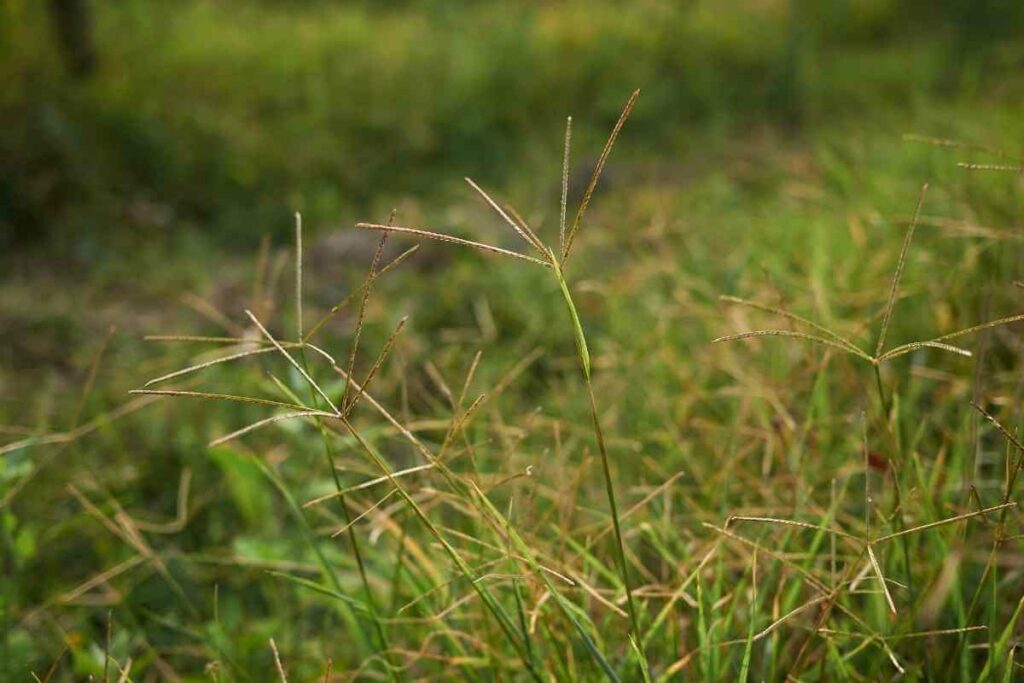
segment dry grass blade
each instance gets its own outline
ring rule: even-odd
[[[111,498],[109,502],[113,507],[115,513],[112,517],[105,513],[73,484],[69,484],[66,488],[89,514],[101,522],[105,528],[146,559],[194,616],[198,615],[194,606],[181,586],[171,573],[162,558],[149,545],[132,520],[115,499]]]
[[[478,350],[475,354],[468,370],[458,399],[456,405],[457,409],[461,409],[465,402],[465,400],[482,356],[482,350]]]
[[[356,295],[361,294],[362,290],[365,286],[365,282],[361,287],[348,294],[344,297],[335,305],[318,321],[302,339],[303,342],[306,342],[314,337],[317,332],[328,322],[336,316],[343,308],[349,304]],[[400,265],[406,259],[419,249],[419,245],[413,245],[378,270],[377,275],[377,279],[386,273]]]
[[[296,261],[295,271],[296,283],[295,287],[296,297],[297,339],[303,339],[303,329],[302,284],[303,280],[302,265],[303,248],[302,241],[302,222],[301,213],[295,212],[295,235],[296,251],[295,255]]]
[[[993,416],[978,404],[972,402],[972,406],[1009,441],[1010,441],[1019,452],[1024,454],[1024,444],[1011,433]]]
[[[343,409],[346,415],[354,409],[362,395],[372,381],[374,377],[389,355],[395,341],[409,318],[403,317],[399,322],[394,330],[390,335],[380,353],[367,373],[367,375],[360,386],[353,395],[347,406]]]
[[[373,284],[375,282],[380,261],[388,236],[388,232],[382,232],[379,241],[371,262],[370,268],[362,288],[362,296],[351,343],[348,366],[348,374],[350,378],[354,376],[354,369],[359,347],[367,307]],[[351,387],[351,381],[346,381],[339,404],[344,411]],[[386,223],[389,226],[393,225],[396,213],[393,209]]]
[[[920,142],[933,146],[960,149],[985,153],[1007,159],[1020,160],[1022,158],[999,149],[971,143],[966,143],[950,139],[938,138],[909,133],[903,135],[903,140],[907,141]]]
[[[572,124],[572,117],[568,116],[566,122],[566,126],[564,140],[561,186],[560,217],[559,230],[559,250],[563,252],[565,247],[566,221],[568,197],[570,157]]]
[[[0,456],[26,447],[33,446],[59,444],[66,444],[74,441],[77,437],[80,430],[76,430],[72,432],[65,432],[36,436],[32,436],[6,444],[0,448]]]
[[[480,394],[470,405],[466,410],[461,412],[456,412],[452,419],[448,430],[442,443],[437,456],[438,461],[444,458],[450,446],[454,441],[456,437],[466,426],[472,418],[480,406],[487,400],[487,394]]]
[[[909,250],[925,198],[928,187],[926,183],[921,189],[917,206],[912,220],[909,226],[900,252],[895,273],[893,278],[887,303],[885,308],[875,352],[875,356],[880,357],[882,353],[896,300],[900,282]]]
[[[957,166],[964,169],[971,170],[994,171],[1020,173],[1024,173],[1024,166],[1017,166],[994,164],[982,164],[959,162],[958,161]]]
[[[397,226],[392,226],[370,223],[358,223],[354,226],[359,229],[374,230],[407,234],[459,245],[472,247],[483,251],[525,260],[546,267],[551,267],[548,262],[525,254],[482,243],[464,239],[445,234],[420,229]]]
[[[323,418],[336,419],[338,416],[332,413],[322,411],[310,410],[305,410],[281,414],[265,418],[214,440],[209,443],[209,447],[215,447],[268,425],[287,420],[305,417],[319,417]]]
[[[514,220],[476,183],[470,177],[465,177],[464,180],[476,193],[480,195],[489,206],[529,245],[537,250],[543,257],[546,253],[544,246],[534,232],[525,224],[521,225]]]
[[[750,540],[721,528],[704,522],[702,526],[713,530],[723,537],[739,542],[751,550],[767,554],[794,572],[802,576],[809,586],[813,588],[825,597],[825,606],[819,615],[819,625],[827,618],[832,609],[838,609],[852,621],[867,632],[872,640],[877,642],[893,663],[902,673],[903,669],[887,644],[884,637],[879,634],[862,618],[855,611],[838,600],[839,586],[847,582],[842,582],[834,588],[829,588],[812,572],[808,568],[784,555],[763,547]],[[801,658],[799,652],[795,661],[800,662]]]
[[[620,516],[620,521],[626,520],[642,509],[658,496],[662,494],[665,490],[669,488],[685,474],[683,471],[679,471],[660,484],[643,497],[642,499],[633,505]],[[613,531],[613,525],[609,523],[603,526],[592,538],[591,543],[595,542]]]
[[[970,220],[956,219],[937,216],[922,215],[919,219],[918,225],[936,228],[946,235],[953,237],[979,237],[999,241],[1024,241],[1024,235],[1012,230],[1004,230],[978,224]],[[909,225],[910,217],[896,219],[903,225]]]
[[[269,640],[269,644],[272,651],[275,664],[279,677],[282,683],[287,683],[287,677],[274,639],[271,637]]]
[[[892,359],[923,348],[933,348],[970,358],[973,355],[971,351],[952,345],[932,340],[930,341],[914,342],[895,347],[878,357],[876,361],[881,362]]]
[[[722,301],[752,308],[766,312],[775,314],[798,323],[808,326],[829,338],[847,347],[850,352],[860,355],[864,353],[860,348],[848,340],[825,327],[801,316],[792,313],[784,309],[763,304],[729,295],[723,295],[719,297]]]
[[[327,404],[334,412],[336,417],[339,413],[338,409],[322,389],[310,376],[306,371],[267,330],[251,311],[245,310],[246,314],[259,330],[289,362],[321,397],[325,400]]]
[[[434,466],[438,465],[436,458],[429,448],[389,411],[368,392],[364,392],[363,396],[368,403],[419,452],[430,465]],[[348,378],[345,372],[336,365],[332,365],[332,369],[344,379]],[[360,385],[354,385],[358,390]],[[323,352],[327,358],[331,357]]]
[[[425,590],[394,610],[394,615],[402,615],[428,598],[446,590],[452,589],[465,578],[459,576],[430,587]],[[502,558],[497,558],[484,561],[472,567],[476,571],[481,571],[494,566],[502,562]],[[453,605],[460,605],[472,598],[472,593],[456,601]],[[439,615],[435,614],[425,618],[433,622]],[[489,575],[483,574],[473,581],[485,579]],[[446,607],[443,613],[450,612],[452,605]]]
[[[1011,471],[1007,469],[1003,500],[1005,504],[1009,504],[1012,495],[1015,482],[1021,471],[1024,466],[1024,444],[1012,434],[993,416],[986,411],[979,405],[972,402],[972,406],[1010,442],[1017,450],[1019,454],[1016,464]],[[1005,520],[1005,511],[1000,517],[1000,534],[1002,531],[1002,527]]]
[[[142,338],[146,341],[181,342],[200,342],[230,344],[252,344],[269,345],[268,341],[255,339],[249,339],[242,337],[209,336],[193,335],[147,335]]]
[[[126,560],[101,572],[74,588],[57,596],[52,602],[60,604],[71,604],[78,600],[81,596],[99,586],[107,583],[119,576],[139,565],[148,562],[149,558],[143,554],[137,554]]]
[[[144,386],[148,387],[160,383],[220,364],[225,363],[255,355],[271,352],[275,350],[272,346],[263,348],[249,350],[214,359],[190,366],[158,377],[147,381]]]
[[[874,362],[871,357],[856,347],[849,347],[831,339],[799,332],[786,330],[759,330],[755,331],[723,336],[712,340],[712,344],[739,340],[758,337],[770,337],[774,336],[796,338],[837,349],[857,356],[869,361]]]
[[[463,576],[470,582],[477,594],[498,623],[509,642],[516,651],[530,676],[537,682],[542,680],[526,651],[520,637],[504,609],[491,592],[478,582],[473,571],[465,560],[444,536],[408,491],[396,480],[390,467],[347,419],[342,418],[342,424],[367,456],[380,470],[435,539],[441,546]],[[438,468],[447,475],[452,474],[444,466]],[[432,462],[439,462],[431,456]]]
[[[128,657],[123,667],[117,665],[120,674],[117,683],[131,683],[130,675],[133,661],[132,657]]]
[[[511,533],[508,528],[494,530],[504,534],[508,542],[507,547],[504,548],[453,528],[449,527],[439,527],[445,532],[455,537],[477,546],[505,554],[505,559],[511,558],[528,563],[529,558],[523,555],[519,555],[512,551],[511,544]],[[568,575],[538,561],[539,570],[571,587],[580,587],[583,582],[576,577]],[[499,562],[499,558],[493,562]]]
[[[490,517],[489,520],[499,533],[507,533],[508,539],[524,557],[526,562],[554,599],[563,616],[570,622],[596,663],[610,680],[616,682],[620,680],[617,674],[567,602],[565,598],[557,590],[547,575],[543,571],[532,550],[512,526],[502,516],[493,503],[480,489],[475,482],[470,481],[469,486]],[[627,597],[631,594],[627,590]]]
[[[894,358],[924,347],[936,348],[968,357],[973,356],[970,351],[943,342],[980,331],[1024,320],[1024,314],[1017,314],[984,323],[943,335],[930,340],[910,343],[895,347],[884,353],[878,358],[879,362]]]
[[[807,568],[778,552],[765,547],[761,547],[753,541],[740,535],[710,523],[703,522],[702,526],[713,531],[722,537],[739,543],[750,549],[767,555],[780,562],[793,571],[797,573],[813,588],[824,596],[829,596],[833,593],[826,584]]]
[[[349,493],[369,488],[385,482],[389,481],[389,477],[385,476],[381,476],[344,489],[341,491],[336,491],[318,497],[307,502],[302,505],[304,509],[317,505],[331,499],[349,494]],[[391,473],[391,478],[397,478],[434,468],[433,464],[427,463]]]
[[[798,606],[776,620],[763,630],[753,635],[749,640],[751,642],[756,642],[769,635],[791,618],[806,610],[827,600],[828,596],[820,596]],[[724,641],[716,644],[719,646],[730,646],[748,643],[747,638]]]
[[[207,392],[176,390],[153,390],[139,389],[128,392],[133,394],[163,396],[186,397],[253,404],[257,405],[298,410],[309,410],[306,406],[267,399],[225,394]]]
[[[718,550],[717,542],[712,544],[710,548],[696,566],[684,579],[671,595],[654,619],[643,638],[643,644],[647,644],[659,630],[661,626],[673,611],[678,600],[689,598],[686,589],[697,577]],[[692,605],[692,602],[688,601]]]
[[[876,544],[914,533],[938,527],[979,516],[992,512],[1018,506],[1016,502],[1007,502],[998,505],[968,513],[921,525],[877,538],[872,542]]]
[[[986,625],[976,625],[957,628],[939,629],[900,634],[887,635],[886,639],[890,641],[895,640],[899,640],[958,634],[984,630],[988,628]],[[872,637],[862,633],[844,631],[840,631],[824,628],[820,628],[817,632],[830,635],[854,637],[862,638],[865,637]]]
[[[391,498],[397,491],[397,489],[392,489],[379,500],[375,502],[369,507],[331,534],[332,539],[350,530],[354,525],[377,509]]]
[[[594,587],[577,577],[573,578],[574,583],[583,589],[587,594],[618,616],[626,619],[630,618],[628,612],[601,595]]]
[[[751,638],[751,642],[755,642],[769,635],[773,632],[780,626],[794,616],[808,609],[825,601],[828,598],[824,596],[819,596],[795,608],[775,621],[763,630],[758,633]]]
[[[503,207],[506,212],[515,222],[519,227],[531,236],[535,241],[534,245],[540,249],[545,256],[548,254],[548,249],[522,216],[518,212],[514,207],[507,203]]]
[[[897,611],[886,581],[871,545],[867,545],[867,553],[872,567],[880,583],[889,608],[892,614],[896,615]]]
[[[854,540],[859,540],[859,538],[853,535],[841,530],[806,522],[779,518],[737,515],[731,515],[726,521],[726,529],[731,523],[740,521],[781,525],[821,531],[831,534]]]
[[[1024,314],[1017,314],[977,325],[938,337],[929,341],[934,342],[941,342],[983,330],[1024,320]]]
[[[615,125],[603,149],[582,199],[571,228],[562,247],[562,262],[568,258],[573,243],[582,223],[583,218],[588,207],[610,153],[625,122],[628,118],[640,94],[640,90],[638,89],[633,92]]]

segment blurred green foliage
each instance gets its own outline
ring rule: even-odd
[[[633,117],[634,146],[685,156],[700,139],[727,137],[752,125],[778,125],[790,129],[879,114],[932,92],[997,87],[1000,71],[1020,64],[1024,9],[998,0],[927,2],[896,0],[619,2],[254,2],[209,0],[92,2],[99,65],[87,79],[69,77],[60,62],[44,1],[8,0],[0,8],[0,159],[0,225],[6,241],[59,242],[88,256],[118,233],[200,229],[217,239],[230,240],[268,230],[285,235],[289,210],[302,209],[313,226],[382,207],[405,195],[435,197],[452,179],[471,174],[489,182],[506,179],[515,169],[556,159],[559,126],[567,112],[578,118],[577,140],[595,143],[618,114],[624,94],[638,86],[645,92]]]

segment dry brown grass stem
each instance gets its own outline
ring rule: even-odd
[[[561,253],[563,263],[568,257],[577,234],[581,226],[585,214],[609,156],[619,134],[623,126],[631,113],[640,93],[639,88],[632,93],[605,144],[584,194],[571,227],[568,232]]]
[[[130,391],[129,394],[144,395],[185,397],[244,403],[279,408],[287,408],[293,410],[308,410],[305,406],[268,399],[208,392],[176,390],[157,390],[140,389]]]
[[[353,376],[368,304],[373,285],[376,280],[382,254],[388,238],[388,232],[381,233],[381,234],[362,288],[362,296],[350,345],[348,372],[349,377]],[[348,396],[351,390],[351,381],[346,381],[339,404],[342,411],[347,411]],[[393,225],[396,213],[393,209],[387,220],[387,225]]]
[[[287,683],[287,678],[285,670],[283,666],[279,652],[273,637],[269,638],[269,644],[272,651],[275,665],[281,683]]]
[[[320,329],[332,319],[352,301],[356,295],[360,295],[367,285],[364,281],[360,288],[349,293],[330,309],[305,335],[301,341],[307,342],[315,336]],[[412,246],[390,261],[378,270],[375,279],[379,278],[403,262],[419,249],[419,244]]]
[[[467,177],[463,179],[475,192],[481,196],[484,200],[525,242],[539,253],[542,257],[546,256],[546,250],[543,244],[533,231],[523,222],[517,222],[500,206],[475,182],[471,178]]]
[[[345,488],[341,491],[335,491],[310,500],[302,505],[303,508],[313,507],[331,499],[351,493],[373,487],[379,484],[389,481],[388,476],[380,476],[353,486]],[[435,465],[428,463],[397,471],[391,474],[391,477],[398,478],[419,472],[432,469]]]
[[[572,116],[566,118],[566,124],[564,140],[561,182],[560,218],[559,225],[559,252],[564,254],[566,233],[566,222],[570,168],[570,158],[572,123]]]
[[[983,164],[959,162],[958,161],[957,166],[964,169],[971,170],[994,171],[1005,172],[1024,173],[1024,166],[1018,166],[994,164]]]
[[[441,233],[418,229],[399,226],[390,226],[372,223],[357,223],[355,227],[361,229],[400,233],[471,247],[487,252],[511,257],[531,262],[546,267],[551,267],[548,262],[517,252],[482,243],[464,239]]]
[[[307,372],[267,330],[251,311],[246,310],[246,314],[253,323],[260,331],[289,362],[309,384],[326,402],[336,416],[341,414],[337,407],[315,381],[311,378]]]
[[[889,296],[886,304],[874,355],[876,357],[881,356],[885,343],[887,334],[896,300],[900,282],[909,250],[929,185],[924,184],[921,189],[918,202],[911,222],[908,228],[899,256],[895,273],[891,285]]]
[[[1023,160],[1019,156],[1011,154],[1001,149],[949,139],[926,136],[916,134],[908,133],[903,135],[903,139],[907,141],[920,142],[933,146],[965,150],[979,152],[1006,159],[1017,160]]]

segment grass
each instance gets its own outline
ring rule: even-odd
[[[571,224],[564,187],[551,225],[536,230],[472,180],[468,185],[524,250],[390,222],[359,225],[392,238],[448,242],[484,253],[455,257],[437,274],[407,272],[419,256],[408,250],[391,257],[380,239],[367,276],[336,304],[311,305],[298,225],[290,306],[256,305],[226,328],[153,337],[171,348],[208,346],[173,371],[162,371],[120,409],[102,409],[103,364],[118,344],[99,341],[70,428],[17,435],[5,448],[5,552],[15,592],[7,595],[6,659],[51,680],[78,675],[137,680],[153,672],[230,680],[341,678],[398,679],[433,676],[454,666],[466,679],[775,680],[935,679],[953,670],[964,680],[1012,680],[1020,594],[1017,480],[1024,452],[1012,426],[1017,385],[1014,244],[1004,231],[967,230],[936,215],[1000,210],[1002,175],[957,165],[957,154],[986,152],[894,143],[935,163],[927,203],[923,191],[900,243],[892,224],[851,208],[841,234],[804,227],[749,233],[748,210],[819,220],[803,201],[759,192],[721,221],[751,238],[738,255],[721,249],[731,236],[693,233],[687,225],[733,201],[714,177],[692,190],[694,203],[670,232],[659,217],[670,194],[607,199],[596,221],[646,211],[645,231],[626,242],[614,229],[582,228],[586,209],[635,94],[607,143]],[[31,572],[46,571],[48,550],[71,536],[85,539],[99,566],[93,575],[75,577],[83,562],[52,570],[53,593],[33,607]],[[24,495],[55,480],[74,482],[61,504],[63,521],[47,532],[31,514],[38,502]],[[179,486],[168,486],[164,466],[138,471],[134,444],[164,444],[181,470]],[[122,481],[68,460],[107,452]],[[428,314],[449,316],[440,327],[407,306],[431,296],[443,297]],[[767,256],[763,275],[741,266],[754,253]],[[785,325],[754,330],[748,316],[770,316]],[[143,491],[175,512],[159,522]],[[473,299],[486,302],[468,317],[457,309]],[[754,289],[754,300],[719,294]]]
[[[450,202],[465,174],[490,184],[515,185],[548,161],[553,123],[570,111],[577,116],[576,140],[595,152],[619,112],[621,93],[639,85],[646,92],[635,113],[630,156],[676,157],[726,144],[755,126],[797,131],[906,110],[926,99],[998,90],[1006,99],[1019,94],[1021,9],[990,1],[966,14],[959,0],[944,0],[919,6],[895,0],[876,0],[802,8],[800,0],[790,2],[598,3],[568,2],[529,7],[463,2],[457,9],[422,0],[391,4],[317,2],[299,10],[271,2],[186,0],[173,5],[139,0],[94,7],[99,66],[92,79],[81,83],[63,75],[44,4],[11,0],[2,11],[0,146],[9,162],[0,173],[0,239],[33,244],[70,235],[76,238],[61,257],[98,262],[119,248],[142,249],[156,241],[173,243],[184,226],[224,245],[255,243],[252,225],[288,241],[291,211],[300,210],[315,229],[385,212],[410,197]]]
[[[455,675],[466,680],[1015,680],[1020,626],[1021,325],[1019,48],[985,26],[983,45],[968,42],[973,26],[947,2],[922,10],[891,2],[845,3],[802,26],[790,3],[556,4],[549,7],[311,4],[300,11],[263,4],[184,2],[173,11],[139,0],[98,9],[103,70],[86,85],[63,82],[43,37],[45,15],[31,2],[6,3],[0,28],[1,121],[0,146],[18,173],[0,172],[0,223],[76,236],[70,255],[44,241],[12,262],[0,287],[0,565],[0,680],[406,680]],[[359,247],[339,255],[331,245],[340,232]]]

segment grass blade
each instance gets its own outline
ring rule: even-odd
[[[805,333],[787,330],[759,330],[723,336],[713,339],[711,343],[714,344],[758,337],[774,337],[772,336],[795,338],[830,347],[862,358],[871,362],[872,358],[856,347],[848,347],[830,339]]]
[[[571,228],[562,247],[562,260],[563,264],[570,254],[573,243],[582,223],[584,216],[615,142],[622,128],[629,116],[640,94],[640,90],[636,89],[631,95],[605,144],[582,199]]]
[[[568,197],[568,193],[570,166],[570,158],[572,123],[572,117],[568,116],[566,122],[563,155],[561,185],[560,217],[559,228],[559,248],[564,254],[566,231],[566,220]]]
[[[515,258],[531,262],[546,267],[550,267],[548,262],[521,253],[482,243],[456,237],[442,233],[413,228],[369,223],[357,223],[355,227],[361,229],[382,231],[406,234],[475,248],[483,251]]]
[[[349,304],[356,295],[361,294],[362,289],[365,285],[365,282],[360,288],[351,292],[344,297],[327,312],[310,330],[302,339],[304,343],[312,339],[321,328],[338,314],[343,308]],[[419,249],[418,243],[407,249],[399,255],[378,270],[377,279],[398,266],[405,260]]]
[[[928,188],[926,183],[920,191],[919,200],[912,220],[906,234],[899,256],[895,273],[893,278],[887,303],[884,312],[875,352],[876,357],[881,357],[896,300],[900,281],[904,268],[907,254],[909,250]]]
[[[284,572],[269,570],[266,573],[312,591],[341,601],[349,605],[361,614],[369,614],[366,605],[359,601],[333,589],[322,585],[314,581],[297,576]]]
[[[267,399],[207,392],[178,390],[157,390],[137,389],[129,392],[129,394],[199,398],[211,400],[234,402],[288,409],[298,411],[309,411],[306,406]]]
[[[297,335],[296,339],[303,340],[303,323],[302,292],[303,276],[302,267],[303,261],[302,232],[302,220],[300,212],[295,212],[295,239],[296,243],[295,252],[296,265],[295,266],[295,306],[297,323]]]
[[[723,301],[752,308],[781,316],[792,321],[808,326],[847,348],[850,352],[859,355],[864,355],[863,351],[853,343],[823,326],[808,319],[792,313],[784,309],[771,306],[729,295],[723,295],[718,298]]]
[[[480,195],[489,206],[530,246],[536,250],[542,256],[546,255],[546,250],[544,246],[536,235],[525,223],[521,225],[514,220],[476,183],[470,177],[465,177],[464,180],[476,193]]]

